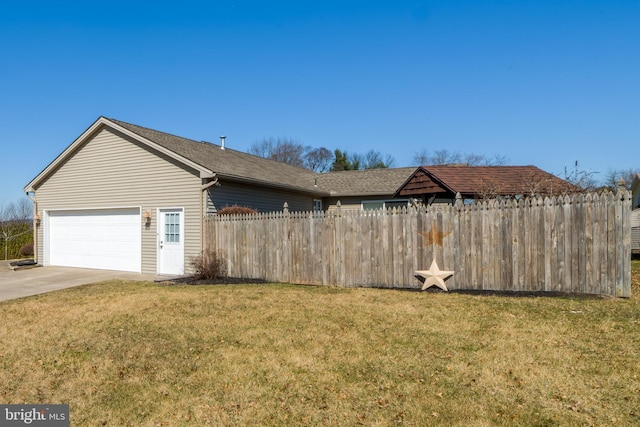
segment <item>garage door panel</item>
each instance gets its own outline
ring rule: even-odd
[[[48,240],[49,264],[74,267],[105,269],[141,272],[141,221],[139,208],[129,209],[66,211],[55,211],[49,213],[49,235]]]

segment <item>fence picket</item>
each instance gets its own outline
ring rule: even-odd
[[[330,212],[288,212],[210,217],[204,219],[205,249],[218,250],[226,256],[229,276],[284,282],[340,286],[420,288],[422,284],[413,276],[416,270],[427,269],[434,259],[442,270],[455,270],[455,276],[447,281],[449,289],[474,289],[520,291],[548,291],[630,296],[630,193],[624,189],[617,192],[500,201],[494,200],[463,204],[461,198],[454,205],[370,211],[351,211],[340,208]]]

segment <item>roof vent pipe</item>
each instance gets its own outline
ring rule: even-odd
[[[221,145],[221,149],[224,150],[225,148],[225,142],[226,136],[222,135],[221,137],[220,135]]]

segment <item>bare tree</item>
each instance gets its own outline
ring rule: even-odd
[[[430,156],[430,155],[427,149],[423,148],[418,151],[414,153],[412,160],[418,165],[425,165],[429,164]]]
[[[249,148],[248,152],[258,156],[274,160],[298,167],[309,169],[318,172],[325,172],[329,169],[334,158],[333,154],[327,149],[323,147],[317,148],[306,146],[297,140],[287,137],[270,137],[254,142]]]
[[[622,179],[625,181],[626,188],[630,190],[634,179],[637,174],[640,173],[640,169],[628,168],[630,169],[609,169],[605,176],[603,185],[613,190],[617,189],[618,182]]]
[[[508,165],[510,161],[508,157],[505,155],[498,154],[494,154],[493,158],[490,159],[488,164],[486,165],[501,166]]]
[[[395,159],[390,155],[384,156],[380,151],[370,150],[361,157],[360,162],[363,169],[373,169],[388,168],[393,167],[395,163]]]
[[[307,152],[304,158],[305,167],[316,172],[327,172],[331,166],[334,156],[329,150],[323,147],[312,149]]]
[[[563,179],[576,186],[586,191],[592,191],[598,188],[598,182],[594,175],[598,172],[591,171],[587,171],[580,169],[578,161],[576,159],[573,170],[568,170],[566,166],[564,170],[564,175]]]
[[[5,206],[4,203],[0,204],[0,238],[4,244],[4,259],[8,260],[8,249],[10,241],[18,237],[31,232],[29,223],[32,213],[31,202],[25,199],[20,199],[16,204],[10,203]]]
[[[453,152],[445,149],[437,150],[430,152],[424,148],[414,154],[413,161],[420,165],[434,165],[457,164],[464,164],[470,166],[491,166],[504,165],[508,164],[508,158],[503,155],[495,155],[492,157],[488,157],[482,154]]]
[[[453,164],[462,162],[462,155],[458,152],[451,152],[445,149],[435,150],[432,155],[431,164]]]
[[[27,221],[31,220],[33,215],[33,203],[29,199],[25,198],[21,198],[16,201],[15,206],[16,214],[19,219]]]
[[[304,155],[309,149],[296,140],[288,137],[269,137],[253,143],[249,149],[249,153],[299,167],[304,167]]]

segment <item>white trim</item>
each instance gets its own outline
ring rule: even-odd
[[[43,246],[42,244],[43,252],[43,265],[46,266],[50,265],[49,258],[49,216],[49,210],[43,210],[43,216],[41,224],[43,232]]]
[[[62,208],[58,208],[46,209],[42,212],[75,211],[80,211],[103,210],[112,210],[133,209],[137,209],[142,210],[142,205],[118,205],[114,206],[96,206],[84,207]]]
[[[180,230],[180,242],[182,254],[182,261],[181,270],[177,275],[183,275],[185,267],[185,244],[186,238],[185,233],[186,211],[184,207],[158,207],[156,210],[156,273],[160,275],[163,274],[168,274],[162,272],[160,249],[161,236],[164,231],[160,229],[163,224],[163,220],[161,220],[161,213],[173,211],[181,213]]]
[[[44,209],[43,212],[43,218],[42,222],[43,232],[43,266],[51,265],[50,242],[50,230],[51,226],[50,221],[52,213],[59,213],[68,212],[72,213],[77,212],[116,211],[120,211],[124,210],[137,211],[137,221],[139,225],[139,245],[137,249],[140,256],[140,262],[138,266],[137,272],[142,272],[143,246],[142,239],[143,241],[142,212],[142,205],[126,205],[124,206],[94,207],[82,207],[66,208]]]

